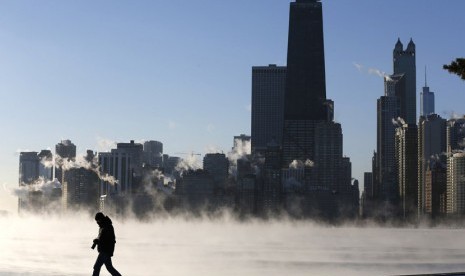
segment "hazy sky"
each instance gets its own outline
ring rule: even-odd
[[[0,127],[1,132],[0,155],[0,209],[12,210],[16,209],[16,199],[10,196],[10,189],[18,185],[18,151],[52,148],[62,139],[71,139],[81,153],[87,149],[102,150],[99,146],[105,141],[156,140],[163,142],[166,153],[193,151],[204,153],[213,148],[227,152],[232,146],[233,135],[250,134],[251,66],[272,64],[286,65],[289,0],[184,1],[178,0],[123,1],[115,0],[85,1],[18,0],[0,2]],[[371,157],[376,144],[376,99],[383,94],[383,80],[369,68],[392,74],[392,51],[398,36],[405,45],[412,37],[417,47],[417,101],[424,82],[424,66],[428,67],[428,85],[436,94],[436,112],[448,118],[452,113],[465,113],[465,82],[443,70],[442,65],[465,54],[464,17],[465,1],[401,0],[380,1],[366,0],[333,0],[323,2],[325,42],[327,96],[335,101],[336,120],[342,124],[344,139],[344,154],[351,157],[354,177],[363,180],[363,172],[371,170]]]

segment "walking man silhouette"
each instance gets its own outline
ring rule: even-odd
[[[99,276],[102,265],[105,264],[106,268],[111,275],[116,276],[121,276],[121,274],[113,267],[111,259],[113,255],[115,244],[116,243],[114,230],[111,219],[107,216],[100,212],[95,215],[95,219],[100,228],[98,238],[94,239],[92,249],[94,249],[96,245],[98,250],[99,254],[93,268],[93,272],[92,276]]]

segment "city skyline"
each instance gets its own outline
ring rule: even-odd
[[[88,27],[79,15],[86,11],[94,15],[85,4],[59,4],[39,6],[43,13],[30,11],[27,4],[7,3],[3,12],[21,13],[24,23],[13,17],[4,19],[13,28],[1,27],[0,34],[7,43],[0,47],[0,57],[7,60],[1,68],[0,91],[6,100],[2,116],[2,124],[8,136],[0,149],[0,181],[4,187],[0,200],[0,209],[12,209],[7,201],[12,201],[7,189],[16,187],[18,158],[13,151],[25,148],[36,151],[47,148],[64,139],[70,139],[77,145],[79,154],[87,149],[100,150],[97,139],[124,142],[131,140],[155,140],[163,142],[166,153],[172,154],[181,151],[209,152],[209,146],[227,152],[231,149],[233,136],[250,132],[251,66],[265,66],[272,63],[282,66],[286,65],[288,1],[270,1],[247,2],[223,3],[239,13],[243,9],[247,10],[244,22],[227,16],[221,26],[231,28],[224,35],[219,25],[211,28],[212,33],[195,29],[211,22],[216,16],[199,19],[190,27],[181,22],[174,24],[160,14],[164,25],[150,17],[149,11],[158,8],[176,11],[176,3],[156,3],[141,2],[127,10],[128,4],[113,5],[108,14],[114,25],[99,22],[91,16]],[[335,102],[335,120],[343,125],[344,143],[344,155],[351,157],[354,177],[362,181],[364,171],[370,171],[372,150],[376,148],[376,99],[383,94],[383,78],[376,78],[377,73],[391,74],[391,55],[394,43],[399,37],[404,43],[412,37],[417,47],[417,68],[428,67],[428,84],[436,94],[436,109],[438,114],[447,118],[452,112],[465,113],[458,103],[463,102],[463,81],[441,69],[443,65],[461,55],[460,29],[443,19],[451,34],[434,32],[430,21],[415,22],[399,30],[381,31],[360,29],[347,43],[338,42],[348,35],[344,29],[363,25],[364,21],[348,15],[349,3],[323,1],[326,68],[326,95]],[[162,28],[167,25],[167,44],[163,45],[161,38],[143,40],[144,30],[132,34],[129,27]],[[66,26],[54,27],[49,25],[65,15],[72,15],[70,22],[79,35],[92,45],[79,44],[69,33],[64,32]],[[157,45],[162,50],[183,40],[172,36],[181,29],[190,43],[184,43],[188,49],[174,48],[172,54],[157,57]],[[425,1],[420,8],[409,2],[405,5],[405,17],[415,7],[424,12],[439,12],[431,1]],[[222,10],[222,5],[207,1],[196,8],[208,7],[210,12]],[[455,1],[449,6],[448,13],[457,12],[465,4]],[[420,68],[417,72],[417,108],[422,81]],[[48,12],[61,7],[65,14],[47,18]],[[117,21],[117,15],[128,15],[128,25]],[[362,3],[360,11],[380,6],[370,3]],[[118,54],[134,54],[134,59],[116,59]],[[432,39],[422,28],[430,27],[431,33],[437,34],[438,39]],[[112,48],[111,42],[123,42],[128,37],[134,40]],[[273,14],[264,13],[260,6],[265,2]],[[271,27],[252,16],[264,16]],[[33,22],[38,22],[36,33],[28,29]],[[399,15],[396,24],[400,25],[408,19]],[[45,26],[54,31],[49,34],[40,32]],[[253,22],[258,25],[251,29],[244,27]],[[195,49],[205,47],[204,51],[195,55]],[[26,17],[33,14],[38,17],[38,21]],[[102,4],[97,4],[97,10],[105,8]],[[79,70],[90,69],[85,75]],[[91,22],[101,28],[91,28]],[[97,38],[97,34],[105,34],[104,38]],[[363,50],[362,44],[373,51]],[[342,23],[347,20],[355,25]],[[122,30],[122,36],[114,35]],[[136,53],[140,46],[144,51]],[[392,8],[383,3],[383,8]],[[229,56],[231,50],[238,51]],[[138,12],[144,15],[138,18]],[[251,34],[242,34],[250,30]]]

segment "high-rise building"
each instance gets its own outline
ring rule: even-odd
[[[322,5],[318,0],[298,0],[290,4],[290,9],[287,66],[287,72],[285,94],[283,141],[283,167],[285,168],[295,160],[314,160],[315,128],[320,121],[326,121],[328,110],[326,102],[325,66],[324,51]],[[307,179],[307,186],[311,180]]]
[[[399,38],[393,51],[393,63],[394,75],[403,74],[405,89],[402,93],[396,94],[400,100],[400,117],[404,119],[407,124],[416,124],[416,49],[415,45],[411,39],[405,51]]]
[[[142,174],[143,152],[143,144],[135,143],[132,139],[129,143],[118,143],[116,149],[112,149],[111,152],[101,153],[98,155],[101,172],[112,176],[117,179],[117,183],[112,183],[102,180],[101,183],[100,195],[110,195],[114,194],[121,195],[131,194],[137,190],[141,180]]]
[[[203,170],[210,174],[214,181],[215,187],[220,188],[224,188],[226,181],[228,177],[229,167],[229,161],[223,153],[209,153],[204,156],[203,163]]]
[[[347,193],[350,186],[351,176],[344,179],[342,165],[343,167],[343,145],[342,141],[343,139],[341,125],[331,121],[326,122],[320,122],[315,130],[315,156],[313,160],[313,166],[315,166],[317,179],[316,180],[317,185],[328,189],[332,192],[343,193]]]
[[[426,78],[426,71],[425,74],[425,86],[423,87],[423,91],[421,92],[420,101],[420,108],[421,108],[420,112],[420,116],[425,116],[436,113],[435,112],[435,101],[434,92],[430,91],[430,89],[427,85]]]
[[[49,150],[42,150],[38,155],[39,161],[40,159],[39,168],[39,177],[42,177],[45,181],[49,181],[53,180],[53,155],[51,151]]]
[[[433,219],[446,214],[447,198],[447,173],[446,164],[438,160],[438,162],[435,162],[429,165],[426,171],[425,178],[425,203],[424,201],[425,208],[425,212]]]
[[[161,142],[157,141],[146,141],[143,146],[144,158],[144,162],[145,164],[150,166],[151,167],[156,167],[160,168],[163,167],[163,145]]]
[[[19,185],[21,186],[33,184],[39,177],[39,167],[40,161],[37,152],[21,152],[19,160]]]
[[[377,170],[376,174],[378,182],[376,192],[378,193],[377,197],[382,201],[395,202],[398,196],[397,173],[396,169],[395,146],[395,127],[394,123],[400,115],[400,102],[399,97],[396,96],[396,92],[403,87],[403,75],[394,75],[392,76],[385,77],[385,96],[381,96],[377,101],[377,149],[376,153],[377,161]]]
[[[325,69],[322,4],[316,0],[297,0],[290,4],[289,33],[288,42],[287,65],[287,71],[285,99],[284,119],[289,121],[312,120],[326,120],[326,109],[324,104],[326,100]],[[293,123],[288,121],[287,126],[290,127]]]
[[[93,210],[97,210],[98,206],[99,192],[99,178],[96,172],[97,166],[92,164],[93,168],[86,168],[82,167],[76,168],[72,168],[63,172],[62,193],[63,191],[62,202],[63,210],[86,208]],[[91,163],[95,155],[92,150],[88,150],[86,157],[87,162]]]
[[[251,152],[251,147],[250,149],[251,140],[251,136],[243,134],[236,136],[234,136],[233,141],[233,150],[240,151],[246,151],[243,153],[250,154]]]
[[[461,151],[465,149],[465,117],[461,118],[456,118],[448,120],[447,125],[446,133],[447,152],[449,155],[455,152],[456,151]]]
[[[263,175],[262,184],[260,187],[260,199],[259,209],[262,214],[266,214],[270,212],[276,212],[280,210],[282,202],[283,189],[281,185],[281,153],[280,146],[275,142],[269,142],[265,154],[265,162],[263,170]]]
[[[401,216],[405,219],[411,219],[415,217],[417,213],[418,193],[418,183],[417,179],[418,171],[418,157],[417,150],[418,152],[417,144],[418,136],[416,124],[404,124],[396,128],[396,156],[397,164],[400,206]]]
[[[284,98],[286,79],[286,67],[273,65],[267,66],[257,66],[252,68],[252,92],[251,141],[252,153],[263,153],[266,149],[268,143],[274,140],[280,145],[282,141],[284,110]]]
[[[426,209],[426,198],[425,180],[427,168],[429,167],[438,160],[438,156],[446,151],[446,120],[435,114],[431,114],[426,116],[421,116],[419,120],[418,131],[418,214],[421,215],[425,213]]]
[[[49,204],[54,203],[61,198],[61,187],[60,183],[54,182],[51,181],[51,169],[52,163],[51,156],[51,152],[47,150],[44,150],[39,153],[35,152],[20,152],[19,169],[19,185],[22,190],[22,194],[18,197],[18,211],[21,212],[25,210],[36,212],[49,211],[45,209]]]
[[[365,172],[364,175],[364,191],[366,198],[372,199],[373,197],[373,173],[371,172]]]
[[[448,158],[447,171],[447,214],[454,216],[461,216],[465,215],[465,153],[456,153]]]
[[[56,161],[55,168],[55,179],[56,177],[61,184],[63,181],[63,173],[62,166],[64,161],[70,161],[75,159],[76,157],[76,145],[75,145],[70,141],[72,140],[62,140],[61,142],[56,145],[55,150]]]
[[[286,83],[284,101],[284,121],[282,143],[282,179],[287,190],[285,206],[294,206],[292,198],[304,198],[301,209],[306,213],[318,214],[324,216],[333,216],[339,201],[338,193],[345,186],[341,184],[342,158],[342,133],[340,125],[333,122],[334,103],[326,98],[325,69],[322,8],[321,2],[316,0],[297,0],[290,4],[289,33],[288,43]],[[295,164],[304,164],[296,169]],[[300,185],[287,185],[295,182]]]
[[[193,171],[189,171],[185,172],[182,178],[177,181],[176,186],[175,194],[181,207],[187,210],[195,212],[203,210],[209,210],[209,208],[213,207],[213,203],[215,202],[214,181],[210,174],[203,170],[199,170]]]

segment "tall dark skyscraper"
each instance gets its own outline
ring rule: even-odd
[[[376,159],[377,167],[376,176],[378,180],[377,186],[379,184],[376,194],[379,199],[383,201],[395,202],[398,195],[398,191],[395,152],[395,126],[392,122],[399,117],[400,109],[400,100],[397,96],[404,86],[404,80],[403,75],[393,75],[385,77],[385,95],[380,97],[377,101],[377,152]]]
[[[400,98],[400,117],[404,119],[406,123],[411,124],[416,124],[416,50],[412,38],[404,51],[400,38],[397,42],[393,51],[393,67],[395,75],[402,74],[405,82],[405,89],[404,93],[396,95]]]
[[[286,81],[286,67],[273,65],[267,66],[256,66],[252,68],[252,111],[251,134],[251,147],[253,153],[260,153],[264,154],[268,144],[273,140],[280,145],[282,141],[283,122],[284,110],[284,97]]]
[[[342,207],[351,195],[350,168],[347,164],[348,160],[343,158],[342,131],[341,126],[333,121],[334,107],[334,102],[326,98],[322,4],[316,0],[297,0],[290,4],[289,32],[286,83],[284,101],[284,121],[282,143],[282,187],[284,191],[284,205],[293,214],[292,205],[301,202],[298,209],[303,211],[302,216],[316,214],[328,217],[333,217],[338,215],[342,209],[351,209]],[[347,175],[350,181],[345,181]]]
[[[326,120],[325,105],[326,97],[325,74],[322,5],[318,0],[297,0],[290,4],[290,11],[287,66],[288,70],[286,84],[285,109],[285,120]]]
[[[318,123],[328,119],[325,79],[322,4],[315,0],[297,0],[290,4],[289,34],[288,43],[287,72],[285,95],[283,141],[283,167],[287,166],[295,160],[310,160],[314,159],[315,128]]]

